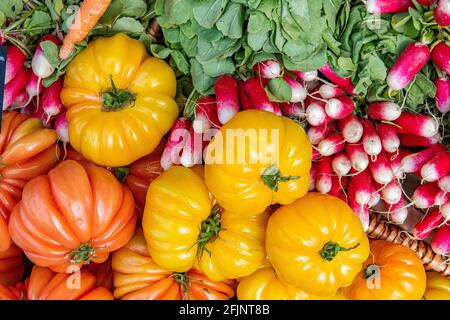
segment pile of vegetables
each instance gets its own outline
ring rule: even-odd
[[[412,249],[382,240],[368,240],[370,215],[382,215],[413,238],[428,244],[443,260],[450,255],[450,7],[447,0],[281,0],[199,1],[153,0],[72,0],[30,1],[6,0],[0,3],[0,41],[7,49],[0,141],[0,300],[254,300],[275,299],[304,300],[449,299],[450,282],[444,275],[428,271]],[[411,206],[416,207],[419,217],[411,217]]]

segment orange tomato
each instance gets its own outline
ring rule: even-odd
[[[11,215],[9,225],[9,231],[14,242],[23,249],[28,258],[38,266],[49,267],[58,272],[71,272],[71,266],[87,264],[91,262],[100,263],[106,260],[111,252],[120,248],[132,237],[137,219],[134,209],[134,201],[130,190],[116,179],[112,173],[105,169],[91,164],[81,164],[72,160],[68,160],[61,163],[45,175],[34,178],[24,187],[22,199],[14,209]]]
[[[24,261],[23,252],[20,248],[13,244],[6,251],[0,252],[0,284],[8,286],[17,283],[21,278],[23,274],[24,270]]]
[[[40,120],[19,112],[3,112],[0,136],[0,245],[0,251],[6,251],[10,245],[11,241],[7,226],[10,215],[15,205],[20,201],[23,188],[26,182],[33,178],[46,173],[55,166],[58,160],[59,151],[56,145],[57,137],[55,130],[44,128]]]

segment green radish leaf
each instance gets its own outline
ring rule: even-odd
[[[55,25],[52,19],[48,13],[43,11],[35,11],[31,17],[25,20],[23,27],[23,31],[32,36],[36,36],[45,34],[49,32]]]
[[[234,3],[230,3],[222,17],[217,21],[216,26],[218,30],[219,30],[226,36],[233,39],[238,39],[242,37],[243,30],[244,14],[243,6],[239,4]]]
[[[145,29],[142,24],[138,21],[130,17],[120,17],[114,24],[112,28],[113,31],[118,32],[122,32],[132,36],[141,33],[145,31]]]
[[[223,14],[227,4],[227,0],[206,0],[199,5],[193,8],[193,15],[195,19],[202,27],[207,28],[212,28]]]
[[[190,71],[192,77],[192,81],[195,88],[198,92],[204,95],[207,95],[208,89],[210,89],[214,84],[214,78],[207,75],[205,73],[201,64],[195,59],[191,59],[190,62],[191,66]]]
[[[150,50],[153,56],[154,56],[161,59],[166,59],[171,53],[173,51],[169,48],[157,44],[153,44],[150,46]]]
[[[121,15],[130,17],[139,18],[145,15],[147,11],[147,3],[143,0],[125,0],[123,4],[123,10]]]
[[[59,50],[57,45],[51,41],[44,41],[40,43],[40,45],[43,51],[44,56],[45,56],[50,64],[51,65],[56,68],[59,66],[61,61],[59,57]]]
[[[269,81],[268,86],[269,89],[272,94],[280,100],[283,101],[290,101],[292,97],[292,91],[290,87],[287,83],[283,78],[274,78]]]
[[[235,66],[232,60],[228,58],[229,59],[211,60],[208,62],[203,64],[203,69],[206,75],[210,76],[211,77],[218,77],[219,75],[228,74],[232,74],[235,70]]]
[[[100,23],[106,26],[111,27],[119,17],[123,11],[124,5],[124,0],[112,0],[110,4],[105,12],[102,16],[99,21]]]
[[[24,1],[20,0],[1,0],[0,3],[0,12],[2,12],[7,18],[16,19],[22,13]]]
[[[188,74],[190,69],[190,66],[188,62],[182,52],[177,50],[175,50],[171,52],[170,55],[172,59],[179,71],[180,71],[184,74]]]

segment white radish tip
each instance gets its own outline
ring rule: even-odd
[[[334,146],[334,144],[330,141],[326,140],[322,140],[319,144],[318,147],[319,151],[322,156],[329,156],[333,154]]]
[[[380,139],[378,137],[374,137],[369,139],[368,139],[363,143],[363,147],[365,151],[367,154],[375,156],[381,153],[382,147]]]
[[[432,164],[426,164],[424,165],[423,165],[420,172],[421,176],[425,181],[432,182],[436,181],[439,179],[439,175],[434,165]]]
[[[388,102],[384,111],[385,111],[385,115],[386,120],[391,121],[393,121],[399,118],[401,114],[401,109],[399,105],[395,103],[389,102]]]
[[[328,116],[332,117],[330,118],[335,118],[338,116],[339,110],[343,109],[342,108],[342,103],[340,100],[333,98],[329,100],[325,107],[326,112]]]
[[[224,109],[219,112],[218,113],[218,117],[221,124],[225,124],[233,118],[237,112],[232,108],[226,107]]]
[[[429,119],[429,120],[425,122],[423,127],[422,134],[426,137],[430,138],[434,136],[438,133],[439,129],[439,125],[436,121],[435,119]]]

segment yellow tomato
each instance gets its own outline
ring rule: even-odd
[[[284,204],[292,203],[296,199],[305,195],[308,190],[312,148],[308,138],[303,129],[291,119],[260,110],[246,110],[239,113],[222,127],[208,146],[205,158],[205,181],[209,189],[222,207],[226,210],[245,215],[264,211],[269,205],[277,203]]]
[[[266,213],[244,217],[213,206],[208,190],[201,176],[192,169],[176,166],[164,172],[150,184],[147,195],[142,224],[149,251],[155,262],[165,269],[178,272],[184,272],[195,266],[210,279],[216,281],[246,276],[255,271],[263,261],[265,256],[264,242],[267,217]]]
[[[179,109],[174,99],[176,91],[176,77],[170,66],[162,60],[148,56],[143,44],[123,34],[117,34],[109,38],[98,38],[90,43],[87,48],[78,54],[68,66],[61,95],[62,101],[67,109],[67,118],[69,122],[69,134],[71,146],[89,160],[104,166],[124,166],[153,151],[158,145],[163,135],[168,132],[178,115]]]
[[[310,294],[322,297],[334,296],[339,288],[349,286],[356,275],[361,269],[363,263],[369,255],[369,243],[360,221],[346,203],[336,197],[314,193],[309,193],[304,197],[297,200],[292,204],[280,207],[269,219],[266,234],[266,248],[268,257],[281,280]]]
[[[425,291],[426,283],[426,274],[422,262],[413,250],[402,245],[382,240],[371,241],[370,250],[371,254],[365,262],[361,271],[355,278],[350,287],[343,289],[347,298],[353,300],[414,300],[421,299]]]
[[[426,290],[424,295],[424,299],[429,300],[450,300],[450,278],[436,272],[432,271],[427,273],[427,283]]]

